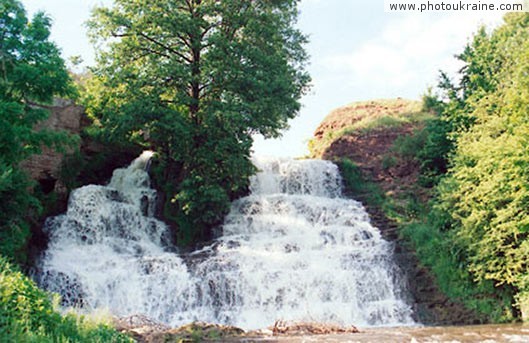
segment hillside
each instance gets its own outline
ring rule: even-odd
[[[357,102],[334,110],[324,119],[315,132],[314,137],[309,143],[312,157],[335,161],[341,168],[347,195],[363,202],[375,224],[387,239],[395,242],[396,259],[407,276],[411,296],[416,304],[415,313],[418,321],[427,324],[467,324],[486,321],[456,302],[448,299],[439,289],[432,273],[420,264],[410,244],[402,236],[400,228],[414,216],[414,207],[428,202],[430,190],[419,186],[419,164],[414,157],[414,152],[424,138],[420,133],[428,121],[434,118],[433,114],[422,111],[422,102],[398,99]]]
[[[308,143],[313,158],[320,158],[334,160],[346,158],[355,163],[362,171],[368,177],[379,184],[385,192],[399,192],[406,191],[408,187],[416,183],[418,175],[418,167],[414,160],[401,156],[395,151],[394,144],[399,137],[409,136],[415,131],[422,128],[427,120],[432,119],[434,115],[421,111],[421,102],[397,98],[397,99],[356,102],[334,110],[326,117],[315,131],[314,138]]]

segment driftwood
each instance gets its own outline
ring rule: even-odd
[[[307,322],[293,322],[278,320],[271,329],[274,336],[283,335],[315,335],[336,334],[353,333],[357,333],[360,331],[354,326],[344,327],[332,324],[319,323]]]

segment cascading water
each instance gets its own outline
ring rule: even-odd
[[[359,202],[341,198],[340,176],[335,165],[329,162],[310,160],[302,161],[255,158],[254,162],[261,171],[252,180],[250,195],[235,202],[222,228],[223,235],[209,246],[189,254],[178,254],[169,246],[167,226],[152,217],[155,193],[149,186],[149,178],[144,168],[149,156],[143,155],[126,168],[116,170],[109,186],[86,186],[72,192],[67,213],[48,220],[45,227],[50,237],[50,244],[40,263],[39,281],[45,288],[62,294],[65,304],[92,309],[103,307],[120,316],[139,314],[175,326],[197,320],[235,325],[247,329],[265,328],[279,319],[288,320],[330,322],[346,325],[370,326],[411,324],[411,308],[405,303],[398,269],[392,260],[392,247],[369,222],[368,216]]]

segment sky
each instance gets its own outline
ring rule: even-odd
[[[312,77],[312,89],[302,100],[302,107],[298,117],[290,122],[290,128],[284,132],[283,137],[277,140],[266,140],[255,136],[254,153],[259,155],[301,157],[307,154],[307,143],[318,125],[330,111],[355,101],[399,97],[419,100],[427,89],[437,84],[440,69],[454,76],[460,67],[454,55],[460,53],[473,34],[482,25],[492,28],[501,23],[502,12],[432,12],[426,13],[410,12],[390,13],[384,11],[384,0],[301,0],[298,27],[310,38],[306,49],[311,57],[308,70]],[[93,65],[95,52],[86,35],[85,21],[89,18],[91,9],[96,6],[113,4],[111,0],[21,0],[30,16],[39,10],[46,12],[53,20],[51,39],[60,47],[64,58],[79,55],[84,59],[83,67]]]

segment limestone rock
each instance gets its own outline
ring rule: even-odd
[[[21,165],[28,173],[30,177],[40,183],[44,192],[48,192],[55,191],[61,194],[66,192],[65,186],[58,182],[60,170],[64,155],[46,147],[43,147],[42,154],[34,155],[24,161]],[[84,113],[84,108],[75,104],[70,101],[60,99],[55,101],[54,106],[42,106],[50,111],[49,117],[44,121],[38,124],[35,128],[37,130],[45,129],[57,131],[63,130],[73,134],[80,134],[82,128],[82,124]]]

